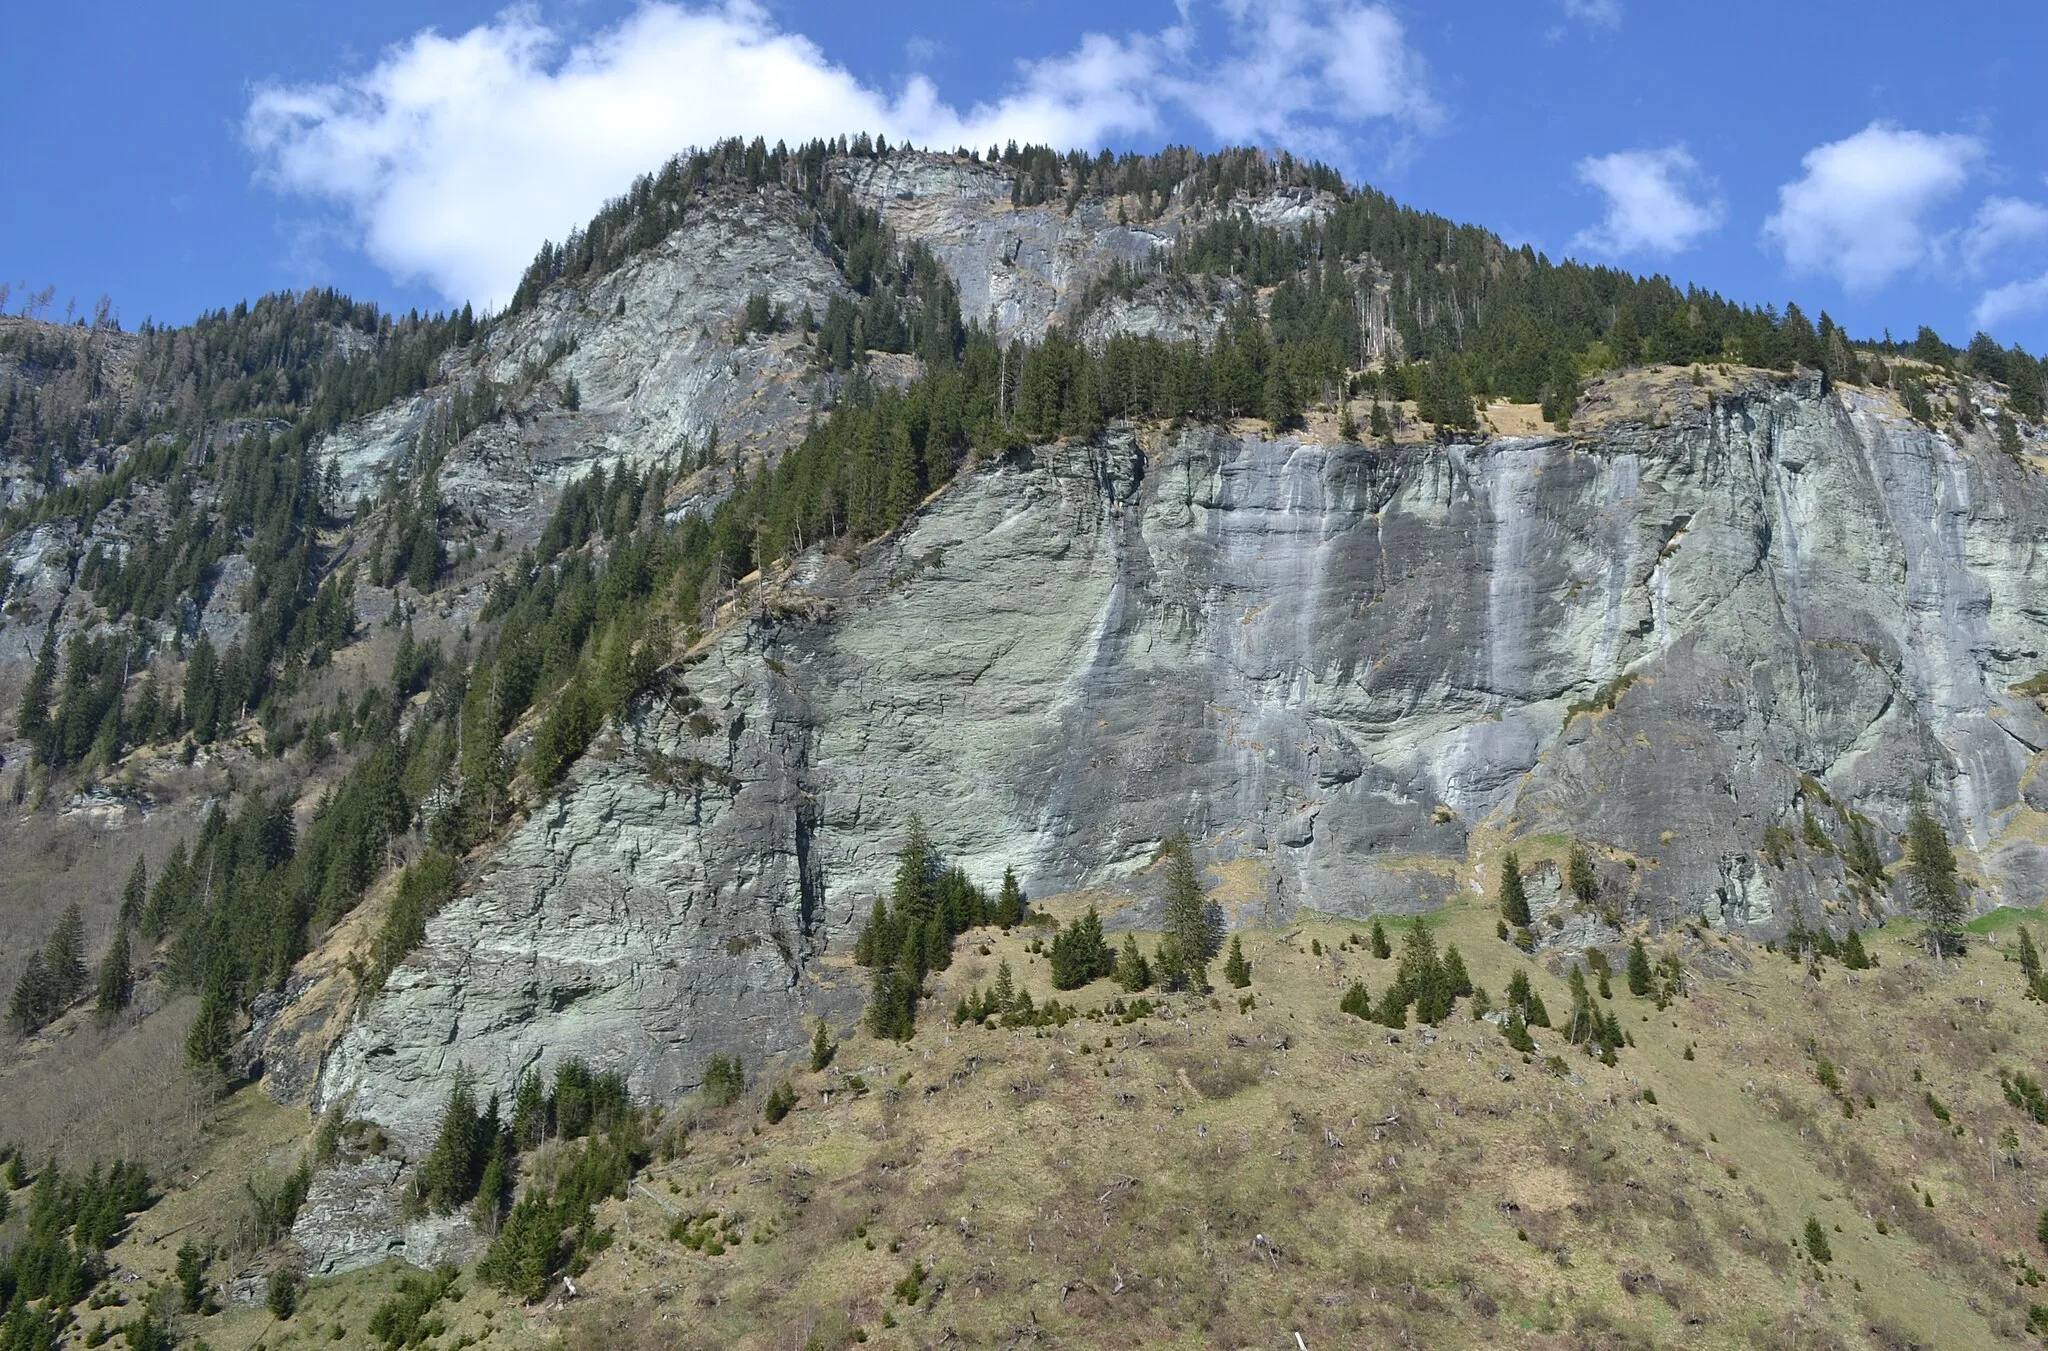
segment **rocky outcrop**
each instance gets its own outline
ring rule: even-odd
[[[1346,915],[1423,910],[1479,880],[1472,837],[1580,837],[1600,853],[1611,908],[1655,921],[1781,927],[1796,913],[1817,924],[1842,893],[1840,865],[1811,848],[1777,868],[1758,855],[1763,832],[1848,803],[1896,828],[1915,788],[1928,787],[1983,859],[1983,899],[2029,899],[2042,863],[2024,790],[2048,721],[2009,686],[2036,671],[2044,645],[2033,540],[2045,524],[2026,471],[1985,444],[1931,434],[1869,395],[1761,378],[1677,423],[1570,437],[1385,449],[1201,429],[1150,447],[1124,432],[985,465],[859,563],[812,555],[684,670],[683,683],[584,763],[561,798],[527,822],[341,1041],[320,1082],[413,1145],[424,1139],[456,1061],[508,1094],[518,1072],[572,1055],[627,1073],[636,1093],[658,1100],[693,1086],[711,1053],[761,1058],[797,1048],[813,1013],[851,1014],[859,992],[819,980],[819,954],[843,946],[888,878],[906,820],[922,813],[946,851],[987,884],[1014,863],[1037,894],[1086,887],[1129,897],[1111,926],[1145,921],[1143,870],[1167,834],[1190,830],[1243,921],[1309,908]]]

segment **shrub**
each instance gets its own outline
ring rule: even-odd
[[[771,1124],[779,1124],[795,1106],[796,1096],[790,1084],[786,1080],[770,1093],[764,1104],[764,1117]]]
[[[1363,982],[1354,981],[1340,1001],[1339,1007],[1340,1011],[1369,1022],[1373,1017],[1371,999]]]
[[[2044,1094],[2041,1084],[2023,1072],[2001,1073],[2001,1082],[2005,1096],[2009,1104],[2025,1112],[2038,1124],[2048,1124],[2048,1094]]]

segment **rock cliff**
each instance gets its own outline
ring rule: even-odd
[[[1837,852],[1853,812],[1895,832],[1924,792],[1963,845],[1978,904],[2037,903],[2048,884],[2048,808],[2036,771],[2048,724],[2029,687],[2048,650],[2048,501],[2035,460],[2002,452],[1982,417],[1932,431],[1885,393],[1794,376],[1695,368],[1636,373],[1595,387],[1570,433],[1359,445],[1331,425],[1127,426],[985,460],[864,551],[818,550],[743,586],[718,622],[512,833],[472,860],[470,880],[375,996],[359,1004],[340,958],[263,1001],[257,1038],[275,1093],[375,1121],[417,1158],[458,1064],[498,1093],[570,1056],[623,1073],[637,1098],[666,1102],[695,1086],[713,1054],[753,1064],[801,1048],[816,1016],[845,1024],[863,993],[842,959],[913,815],[985,886],[1014,865],[1032,894],[1088,891],[1113,929],[1153,919],[1159,843],[1188,830],[1232,923],[1427,911],[1457,891],[1487,891],[1506,847],[1546,869],[1577,839],[1596,856],[1601,904],[1576,909],[1540,880],[1538,942],[1576,947],[1628,925],[1837,926],[1898,902],[1851,887]],[[755,294],[790,314],[856,298],[794,195],[775,187],[707,193],[660,244],[586,283],[552,286],[415,394],[341,428],[320,446],[344,507],[415,471],[457,398],[490,380],[513,410],[455,442],[437,483],[447,543],[532,542],[565,485],[599,464],[697,466],[667,512],[702,512],[793,444],[842,391],[794,332],[742,333],[737,318]],[[1257,290],[1232,278],[1164,275],[1084,308],[1090,283],[1170,247],[1204,208],[1177,198],[1135,225],[1106,199],[1019,208],[1004,172],[940,157],[901,155],[831,168],[903,238],[926,245],[957,282],[962,316],[1025,340],[1063,323],[1092,343],[1119,333],[1202,336]],[[80,530],[43,522],[6,542],[13,598],[0,631],[0,685],[18,685],[60,605],[60,638],[93,619],[70,595],[88,550],[119,554],[162,522],[163,502],[140,492]],[[406,1227],[390,1200],[401,1174],[380,1161],[322,1176],[299,1232],[318,1270],[375,1261],[398,1234],[420,1253],[464,1250],[460,1223]],[[425,597],[357,581],[366,625],[408,607],[423,638],[465,639],[497,566],[484,556]],[[248,560],[229,553],[182,625],[225,644],[240,630]],[[1330,200],[1303,189],[1236,203],[1260,222],[1287,227],[1326,214]],[[1368,351],[1393,350],[1383,278],[1355,265]],[[364,542],[339,529],[329,568],[361,558]],[[910,357],[880,357],[877,379],[913,375]],[[209,750],[232,769],[257,758],[253,745]]]
[[[1613,910],[1660,923],[1783,926],[1795,912],[1814,924],[1845,902],[1839,864],[1815,849],[1774,868],[1757,854],[1763,831],[1850,805],[1896,828],[1916,788],[1946,801],[1980,861],[1983,900],[2033,901],[2045,869],[2029,778],[2048,720],[2010,687],[2038,669],[2041,505],[2025,470],[1990,447],[1928,433],[1869,395],[1759,377],[1664,427],[1624,424],[1578,436],[1385,449],[1201,429],[1147,446],[1124,432],[985,465],[858,562],[810,557],[683,666],[680,680],[711,716],[694,728],[663,699],[585,761],[559,799],[523,826],[340,1042],[319,1087],[419,1144],[457,1061],[508,1093],[518,1072],[574,1054],[627,1073],[636,1092],[659,1100],[693,1085],[710,1054],[773,1055],[799,1046],[810,1014],[850,1014],[858,993],[817,977],[819,954],[844,948],[889,874],[906,820],[920,812],[946,851],[987,884],[1012,862],[1037,894],[1088,888],[1129,899],[1111,927],[1143,919],[1146,868],[1160,840],[1183,827],[1199,839],[1241,918],[1418,911],[1481,881],[1475,840],[1576,836],[1601,855]]]

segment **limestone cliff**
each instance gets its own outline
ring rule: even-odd
[[[574,1054],[627,1073],[636,1092],[660,1100],[692,1085],[710,1054],[771,1055],[798,1047],[809,1013],[851,1011],[854,992],[816,984],[818,954],[845,946],[888,876],[905,821],[921,812],[947,852],[987,883],[1013,862],[1037,894],[1091,887],[1133,899],[1111,926],[1143,917],[1143,870],[1162,838],[1185,827],[1233,880],[1252,920],[1307,907],[1337,914],[1419,911],[1480,880],[1473,840],[1573,835],[1599,850],[1615,910],[1661,924],[1819,924],[1844,893],[1838,864],[1811,849],[1778,869],[1757,854],[1764,828],[1835,819],[1818,792],[1896,827],[1919,785],[1948,802],[1980,861],[1983,900],[2034,900],[2044,869],[2029,779],[2048,721],[2011,687],[2039,666],[2039,498],[2026,470],[1990,448],[1928,433],[1868,394],[1759,378],[1663,428],[1625,424],[1580,436],[1386,449],[1197,429],[1146,449],[1128,434],[1041,449],[983,468],[852,567],[820,556],[748,597],[749,609],[679,672],[712,719],[694,729],[663,699],[585,761],[562,796],[520,829],[335,1049],[319,1088],[419,1143],[457,1061],[508,1093],[519,1070]]]

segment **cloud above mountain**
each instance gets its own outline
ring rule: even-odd
[[[250,101],[242,132],[263,180],[278,190],[336,206],[370,258],[399,278],[423,280],[450,300],[502,306],[541,239],[558,238],[675,152],[735,134],[798,141],[866,130],[927,147],[984,146],[1015,140],[1082,148],[1159,134],[1171,119],[1193,119],[1224,140],[1278,144],[1341,161],[1367,125],[1383,128],[1390,143],[1435,127],[1442,116],[1398,17],[1381,5],[1320,0],[1222,0],[1211,7],[1182,6],[1179,22],[1155,32],[1086,35],[1067,53],[1021,64],[1000,98],[959,108],[919,73],[891,93],[863,82],[801,34],[784,30],[753,0],[715,5],[649,4],[615,26],[571,43],[530,9],[516,9],[454,37],[428,29],[389,49],[366,71],[327,83],[260,86]]]
[[[1848,137],[1816,147],[1802,158],[1803,176],[1779,188],[1779,209],[1764,222],[1764,240],[1778,248],[1792,273],[1833,275],[1852,294],[1870,294],[1910,269],[1940,263],[1947,240],[1928,220],[1933,210],[1959,193],[1988,154],[1987,146],[1976,137],[1957,134],[1932,135],[1879,122]]]
[[[1581,232],[1572,240],[1575,248],[1606,256],[1665,255],[1682,252],[1720,225],[1725,212],[1721,202],[1712,197],[1699,165],[1682,145],[1658,149],[1627,151],[1583,159],[1575,166],[1580,181],[1604,194],[1608,202],[1601,224]]]

